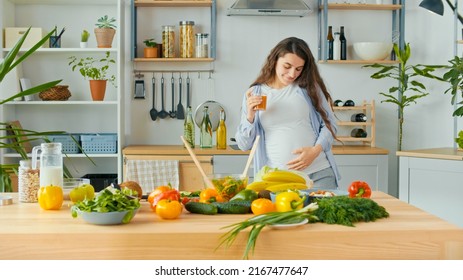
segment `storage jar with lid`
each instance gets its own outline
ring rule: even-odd
[[[206,33],[197,33],[196,36],[196,57],[199,58],[207,58],[208,56],[208,34]]]
[[[171,25],[166,25],[162,27],[163,31],[162,32],[162,57],[165,58],[171,58],[175,57],[175,26]]]
[[[18,173],[18,198],[19,202],[24,202],[33,203],[38,201],[37,195],[40,187],[39,176],[39,169],[32,169],[32,165],[31,160],[21,160],[20,163]]]
[[[180,56],[182,58],[193,58],[194,56],[194,21],[180,21],[179,25],[180,33],[179,37],[180,45],[179,44]]]

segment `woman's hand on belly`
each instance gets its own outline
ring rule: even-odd
[[[292,152],[293,154],[298,155],[296,158],[288,162],[287,165],[288,169],[301,170],[302,170],[308,167],[320,154],[322,150],[322,149],[321,145],[315,145],[317,146],[310,147],[310,146],[298,148]]]

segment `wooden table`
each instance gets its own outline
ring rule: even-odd
[[[241,259],[243,252],[246,234],[239,236],[232,247],[216,249],[219,237],[226,232],[222,227],[244,220],[252,215],[218,215],[212,216],[192,214],[185,211],[179,219],[167,221],[159,219],[150,209],[146,201],[130,224],[111,226],[102,226],[87,224],[81,218],[72,219],[67,202],[60,211],[44,211],[35,203],[19,203],[15,201],[14,205],[0,206],[0,259],[161,259],[166,260],[173,259]],[[387,209],[391,217],[368,223],[359,223],[354,227],[317,223],[284,230],[264,229],[259,236],[255,252],[251,259],[322,259],[358,259],[463,259],[463,229],[453,225],[382,192],[374,192],[372,198]]]

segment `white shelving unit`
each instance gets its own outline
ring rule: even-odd
[[[366,13],[369,12],[392,12],[392,25],[391,29],[393,33],[398,32],[402,42],[403,40],[403,26],[401,17],[398,13],[404,13],[404,5],[396,3],[403,2],[400,0],[392,0],[393,4],[372,4],[350,3],[328,3],[328,0],[318,0],[318,34],[319,38],[318,51],[318,62],[326,64],[372,64],[376,63],[387,64],[395,64],[399,62],[391,59],[391,58],[384,60],[377,61],[371,60],[366,61],[364,60],[354,60],[350,59],[346,60],[326,60],[327,54],[328,44],[326,39],[329,22],[328,20],[330,11],[338,10],[344,12],[362,11]],[[378,23],[370,23],[374,25]]]
[[[65,131],[71,133],[117,133],[117,154],[88,154],[95,164],[88,160],[84,154],[68,154],[64,162],[74,177],[79,177],[91,173],[101,174],[110,173],[117,173],[120,181],[122,174],[122,160],[121,152],[124,145],[123,115],[122,111],[124,99],[122,93],[124,82],[121,74],[124,62],[122,49],[123,43],[123,29],[124,23],[123,0],[4,0],[0,7],[0,25],[2,33],[6,27],[40,27],[47,33],[57,26],[59,32],[62,27],[66,28],[61,40],[62,48],[50,48],[44,47],[37,50],[20,65],[18,76],[30,79],[33,86],[50,81],[62,79],[61,85],[69,85],[69,89],[72,95],[68,101],[11,101],[1,106],[0,121],[4,122],[19,120],[23,128],[38,131]],[[116,62],[111,71],[116,77],[116,88],[108,83],[104,101],[92,101],[88,81],[83,78],[77,70],[73,72],[68,64],[70,56],[83,57],[103,57],[108,50]],[[116,35],[113,42],[112,48],[97,48],[93,30],[97,19],[105,15],[116,18]],[[80,34],[84,28],[91,33],[88,48],[79,48]],[[18,154],[1,151],[1,162],[14,162],[20,159]],[[17,93],[15,88],[10,88],[1,93],[3,99]],[[0,41],[0,54],[3,58],[10,50]],[[84,13],[86,20],[81,20]],[[21,53],[28,50],[22,48]]]

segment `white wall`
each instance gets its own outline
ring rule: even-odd
[[[218,0],[217,17],[217,57],[211,79],[204,73],[199,79],[197,73],[192,73],[191,77],[194,86],[192,103],[194,108],[205,100],[212,99],[224,104],[227,114],[227,123],[229,138],[234,135],[237,125],[242,94],[257,75],[269,51],[277,42],[286,37],[293,36],[299,37],[307,41],[313,52],[317,58],[317,24],[316,1],[305,0],[315,11],[305,18],[279,17],[226,17],[226,9],[232,5],[235,0]],[[396,194],[397,184],[397,158],[395,154],[397,143],[397,111],[395,105],[380,102],[383,98],[377,93],[397,84],[393,81],[374,80],[369,77],[373,72],[358,65],[332,65],[320,64],[319,69],[334,99],[361,101],[375,99],[377,106],[377,146],[390,150],[390,166],[389,189]],[[450,115],[453,111],[449,96],[442,93],[448,86],[438,81],[423,80],[432,94],[406,108],[404,129],[403,150],[411,149],[453,146],[453,119]],[[405,41],[411,44],[412,54],[409,64],[446,64],[453,56],[453,19],[450,8],[446,7],[446,14],[442,17],[431,14],[418,6],[420,1],[407,1],[406,6]],[[147,85],[147,100],[133,100],[132,78],[134,74],[128,69],[126,92],[126,124],[127,144],[181,144],[179,137],[183,132],[183,120],[169,119],[151,121],[149,115],[151,104],[151,87]],[[346,34],[349,46],[355,41],[382,40],[390,39],[391,13],[374,11],[352,12],[343,12],[335,11],[330,13],[330,24],[337,30],[341,24],[346,27]],[[195,13],[186,13],[184,20],[194,19],[204,23],[203,13],[198,11],[199,15],[195,19]],[[161,13],[158,25],[172,23],[170,17],[163,18]],[[169,86],[165,104],[167,111],[171,106]],[[130,46],[126,45],[127,65],[130,65]],[[160,93],[157,92],[157,109],[160,110]],[[147,73],[145,82],[150,83],[151,74]],[[166,81],[171,82],[168,74]],[[182,101],[185,106],[185,96]],[[458,35],[461,40],[460,30]]]

